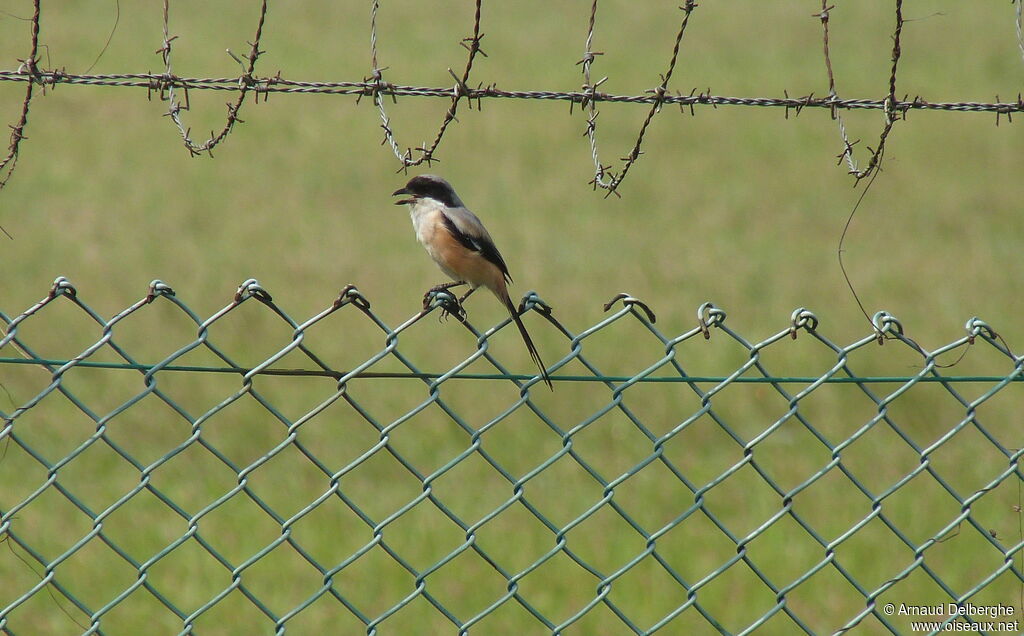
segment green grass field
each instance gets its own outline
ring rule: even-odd
[[[385,145],[373,103],[343,96],[277,94],[243,107],[240,123],[211,157],[190,158],[161,101],[141,90],[64,85],[36,95],[14,177],[0,193],[0,223],[15,239],[0,238],[0,312],[16,316],[44,296],[56,276],[68,276],[83,301],[107,318],[145,296],[151,279],[162,279],[203,319],[228,304],[241,281],[255,277],[299,323],[328,307],[344,284],[355,283],[384,322],[396,327],[418,311],[423,291],[443,278],[413,238],[407,214],[388,196],[408,178]],[[839,236],[861,189],[836,161],[842,142],[828,111],[697,106],[693,115],[668,106],[654,121],[618,199],[594,191],[585,115],[563,102],[490,100],[479,110],[461,107],[429,171],[444,175],[488,225],[515,277],[514,295],[534,289],[575,334],[604,319],[603,303],[623,290],[651,305],[661,332],[673,336],[694,328],[696,307],[707,300],[728,311],[727,326],[754,343],[784,329],[798,306],[814,310],[826,337],[845,346],[871,333],[836,261]],[[884,308],[927,350],[955,341],[972,315],[986,320],[1017,353],[1024,351],[1022,124],[977,113],[912,112],[891,131],[883,167],[846,235],[844,262],[868,314]],[[733,96],[827,95],[818,2],[704,2],[694,11],[670,89]],[[906,4],[897,94],[937,101],[1016,100],[1024,73],[1011,2]],[[510,90],[577,90],[590,3],[492,2],[483,7],[483,49],[471,81]],[[256,74],[314,81],[359,80],[370,74],[369,3],[272,4]],[[232,586],[232,571],[282,538],[282,526],[242,492],[199,518],[197,536],[231,565],[220,564],[193,537],[147,568],[147,583],[188,614]],[[378,21],[379,59],[388,82],[445,87],[464,65],[472,4],[383,3]],[[638,94],[659,83],[681,15],[675,4],[608,2],[598,9],[594,74],[612,94]],[[139,575],[97,536],[54,568],[57,581],[89,610],[81,611],[50,585],[11,611],[0,627],[17,634],[74,634]],[[258,2],[217,5],[172,1],[173,71],[187,77],[231,77],[254,32]],[[878,99],[888,91],[893,3],[845,3],[831,12],[832,58],[839,96]],[[43,4],[41,66],[83,74],[102,50],[116,15],[115,2]],[[189,524],[145,490],[102,520],[103,537],[143,563],[179,541]],[[152,473],[152,485],[192,516],[237,488],[240,477],[196,443]],[[248,395],[203,424],[202,438],[238,466],[249,466],[285,440],[286,427]],[[335,568],[374,539],[373,530],[338,497],[330,498],[290,527],[289,536],[326,569]],[[519,595],[554,625],[567,621],[595,599],[599,579],[561,552],[519,580]],[[280,618],[323,586],[323,575],[286,542],[241,571],[241,584]],[[282,518],[291,518],[332,487],[325,475],[291,445],[248,475],[247,487]],[[338,482],[352,503],[378,524],[424,493],[424,484],[392,455],[381,451]],[[378,545],[333,577],[334,590],[372,620],[416,590],[415,579]],[[95,523],[51,485],[11,520],[10,529],[49,561],[92,532]],[[427,500],[383,526],[383,542],[421,572],[465,543],[465,533]],[[55,481],[97,513],[140,484],[140,471],[99,442],[56,471]],[[161,72],[161,7],[121,3],[117,31],[90,73]],[[427,576],[426,591],[462,622],[505,595],[506,579],[470,550]],[[109,421],[107,437],[148,466],[190,436],[190,425],[152,395]],[[518,502],[480,527],[476,544],[509,572],[521,573],[556,546],[556,535]],[[433,406],[394,429],[389,447],[423,475],[433,474],[470,448],[470,435]],[[434,480],[431,493],[467,524],[477,523],[514,496],[512,487],[477,453]],[[736,544],[701,513],[657,539],[658,554],[691,586],[736,557]],[[696,600],[729,633],[740,633],[776,605],[775,594],[741,561],[699,589]],[[607,598],[641,629],[649,629],[686,601],[686,590],[649,556],[615,581]],[[603,499],[602,486],[565,456],[526,482],[523,496],[560,529]],[[13,431],[50,463],[66,457],[97,431],[94,421],[56,393],[16,420]],[[831,633],[865,608],[864,596],[830,565],[786,593],[787,606],[814,633]],[[914,563],[915,552],[875,518],[838,546],[835,558],[870,592]],[[706,493],[704,506],[737,537],[746,537],[780,512],[780,498],[748,465]],[[567,548],[605,577],[645,551],[642,536],[607,505],[565,534]],[[299,428],[298,441],[336,471],[378,444],[379,433],[341,400]],[[613,500],[650,533],[693,506],[693,493],[657,461],[618,487]],[[614,410],[573,437],[573,449],[608,482],[638,465],[653,449],[624,416]],[[517,480],[561,451],[562,439],[522,408],[483,435],[482,446]],[[780,588],[792,584],[826,558],[825,550],[786,515],[748,545],[748,557]],[[925,472],[883,501],[884,515],[918,546],[960,515],[960,505]],[[211,329],[211,341],[246,366],[263,361],[291,341],[291,330],[267,309],[249,301]],[[794,498],[794,509],[829,542],[872,513],[870,500],[834,470]],[[744,459],[742,447],[705,416],[667,443],[665,455],[700,487]],[[958,534],[927,550],[924,563],[957,595],[971,589],[1003,565],[1003,557],[966,523]],[[828,450],[792,418],[755,449],[756,462],[784,488],[795,488],[830,462]],[[195,339],[195,325],[160,300],[117,326],[114,339],[140,361],[156,362]],[[842,453],[845,466],[874,493],[884,492],[922,461],[890,428],[879,425]],[[969,426],[932,455],[931,464],[964,498],[1006,469],[1006,457]],[[306,344],[338,369],[351,368],[384,346],[382,333],[348,307],[310,330]],[[586,340],[586,356],[606,373],[631,376],[661,358],[665,347],[628,318]],[[966,416],[939,385],[918,385],[894,402],[889,413],[911,439],[926,448]],[[45,357],[72,358],[103,335],[80,311],[61,301],[27,323],[19,335]],[[801,413],[835,445],[878,413],[853,385],[831,385],[801,403]],[[444,371],[474,352],[475,343],[456,322],[429,319],[404,334],[400,349],[423,370]],[[789,410],[768,385],[732,385],[714,398],[714,409],[744,440],[755,438]],[[656,435],[666,434],[702,406],[685,385],[649,384],[627,390],[624,401]],[[445,384],[441,396],[476,430],[513,404],[519,393],[508,383],[461,380]],[[102,616],[105,634],[179,633],[184,622],[142,588]],[[143,390],[138,372],[74,369],[64,385],[103,417]],[[429,397],[417,380],[355,380],[349,394],[385,427]],[[557,383],[555,392],[535,391],[534,402],[565,432],[609,403],[610,391],[595,383]],[[273,633],[273,622],[237,588],[194,621],[196,634]],[[0,514],[47,484],[48,470],[17,444],[0,439]],[[195,417],[239,389],[237,375],[160,374],[159,387]],[[1020,481],[1012,478],[978,500],[971,514],[1006,546],[1020,545]],[[331,379],[260,378],[254,386],[291,422],[334,393]],[[404,97],[386,108],[401,145],[433,140],[449,101]],[[746,352],[718,335],[681,344],[677,358],[692,375],[728,375],[746,360]],[[602,161],[616,164],[631,147],[648,107],[604,104],[598,124]],[[285,623],[290,634],[364,633],[363,622],[328,593]],[[803,336],[771,346],[763,360],[775,374],[819,377],[836,358]],[[0,611],[40,582],[44,567],[9,540],[0,546]],[[1021,447],[1021,390],[1014,384],[980,407],[977,418],[1005,448]],[[421,595],[378,625],[379,634],[456,633],[451,621]],[[30,2],[0,6],[0,68],[13,69],[28,54]],[[0,364],[0,410],[9,414],[46,388],[50,374],[29,365]],[[861,375],[914,375],[922,359],[895,343],[858,350],[851,362]],[[222,127],[229,93],[195,90],[183,116],[198,141]],[[470,629],[484,635],[552,632],[513,599]],[[920,567],[880,597],[878,603],[937,604],[952,600]],[[884,123],[880,112],[843,114],[862,166]],[[946,375],[1007,375],[1013,366],[982,343]],[[630,633],[608,605],[599,603],[565,631],[574,634]],[[1021,606],[1021,581],[1004,570],[971,603]],[[570,353],[565,339],[536,316],[526,320],[548,363]],[[529,372],[530,361],[511,330],[503,330],[490,348],[511,369]],[[499,304],[479,293],[467,303],[473,324],[486,329],[503,318]],[[718,633],[691,607],[665,626],[661,634]],[[25,85],[1,82],[0,122],[16,121]],[[779,612],[755,633],[796,634],[800,627]],[[889,633],[871,616],[849,634]],[[197,351],[179,364],[212,364],[214,356]],[[990,384],[958,387],[969,400],[985,393]]]

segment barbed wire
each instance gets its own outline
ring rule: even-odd
[[[10,126],[12,130],[7,154],[0,162],[0,189],[5,187],[16,165],[20,143],[24,137],[24,130],[27,123],[30,105],[33,95],[34,81],[27,81],[25,96],[22,103],[20,116],[16,124]],[[18,71],[26,70],[30,78],[38,72],[36,64],[39,42],[40,20],[40,0],[34,0],[33,9],[34,13],[31,22],[31,49],[27,58],[18,60],[20,64]]]
[[[867,167],[863,170],[859,169],[853,155],[853,146],[855,142],[851,142],[847,134],[845,124],[841,115],[833,108],[831,112],[832,117],[837,123],[844,148],[839,156],[839,163],[846,162],[850,173],[859,181],[868,176],[880,165],[886,139],[896,120],[895,113],[883,103],[885,121],[877,147],[873,150]],[[828,0],[822,0],[822,10],[814,16],[821,19],[823,35],[823,53],[829,84],[829,97],[836,97],[836,84],[830,55],[829,32],[830,11],[836,7],[828,4]],[[889,80],[889,95],[886,100],[890,103],[895,103],[896,77],[901,50],[900,40],[903,24],[901,0],[896,0],[896,23],[893,39],[892,65]]]
[[[807,108],[862,110],[885,110],[889,99],[817,97],[813,94],[797,97],[744,97],[717,95],[696,89],[687,94],[667,94],[660,98],[649,94],[623,95],[599,92],[538,90],[505,90],[492,86],[465,89],[464,97],[471,100],[506,99],[564,101],[580,104],[590,101],[635,104],[653,104],[658,102],[686,107],[698,105],[717,106],[776,107],[798,111]],[[240,77],[198,78],[152,73],[97,74],[90,75],[53,71],[0,70],[0,81],[29,82],[50,86],[59,84],[145,88],[156,93],[171,86],[193,90],[237,91]],[[371,96],[376,89],[385,96],[406,97],[450,98],[453,93],[452,87],[427,87],[393,84],[378,89],[373,81],[344,81],[328,82],[292,80],[275,76],[267,78],[253,78],[254,83],[250,90],[255,94],[271,93],[356,95]],[[905,95],[891,103],[891,109],[901,114],[914,110],[991,113],[1007,115],[1024,111],[1024,97],[1019,96],[1012,101],[982,102],[974,101],[932,102],[918,96]]]
[[[376,22],[379,8],[379,0],[373,0],[371,12],[371,50],[372,72],[370,78],[364,78],[364,82],[373,81],[372,95],[374,103],[380,113],[384,135],[383,143],[389,144],[402,165],[402,171],[424,163],[430,164],[436,160],[434,154],[451,122],[455,120],[460,100],[470,92],[467,83],[471,74],[475,58],[478,53],[487,56],[480,48],[480,42],[484,34],[481,30],[482,0],[476,0],[475,5],[473,32],[471,36],[463,39],[460,44],[469,51],[465,68],[460,79],[449,67],[448,72],[457,83],[451,94],[451,102],[433,142],[428,147],[425,143],[414,149],[421,154],[415,160],[412,155],[413,148],[402,151],[390,126],[390,120],[384,108],[383,95],[390,84],[383,81],[383,72],[386,68],[381,68],[378,63]],[[468,106],[472,107],[471,100]]]
[[[180,114],[182,110],[189,110],[187,86],[185,88],[185,106],[181,105],[176,95],[176,87],[174,83],[166,84],[166,95],[162,86],[160,98],[169,102],[168,115],[179,130],[185,146],[193,156],[204,152],[211,154],[212,148],[219,144],[229,134],[235,123],[240,121],[238,113],[250,88],[254,83],[253,75],[256,62],[261,53],[259,47],[267,11],[267,0],[262,0],[260,13],[254,37],[250,45],[251,49],[246,61],[242,61],[228,49],[227,53],[243,67],[243,74],[238,78],[237,85],[238,95],[234,103],[227,104],[228,113],[225,125],[219,133],[211,132],[209,139],[198,145],[190,137],[191,129],[185,127]],[[156,52],[162,56],[167,76],[172,76],[171,55],[172,42],[178,37],[169,34],[169,0],[163,0],[163,44]]]
[[[676,34],[671,56],[666,72],[661,75],[661,83],[655,88],[648,91],[654,97],[650,109],[639,130],[636,141],[631,151],[622,159],[623,165],[618,173],[610,172],[611,166],[603,166],[598,157],[596,134],[598,112],[594,99],[585,100],[589,111],[586,133],[590,141],[595,168],[595,176],[591,183],[596,188],[607,190],[608,194],[616,193],[618,186],[625,177],[633,164],[639,157],[644,136],[654,117],[660,110],[667,92],[667,87],[677,63],[681,43],[692,13],[697,6],[693,0],[687,0],[685,5],[679,8],[685,13]],[[584,58],[577,63],[583,65],[584,83],[583,88],[586,93],[593,93],[603,80],[596,85],[591,82],[590,70],[596,54],[591,49],[595,26],[598,1],[594,0],[591,9]]]
[[[472,34],[459,42],[469,52],[461,75],[447,69],[456,83],[448,88],[387,83],[379,58],[377,26],[380,0],[371,0],[370,23],[371,75],[359,81],[303,81],[284,78],[281,73],[263,77],[255,75],[256,60],[261,56],[260,41],[266,21],[267,1],[262,0],[250,51],[246,60],[226,51],[243,68],[240,76],[199,78],[176,75],[171,66],[171,46],[176,37],[170,34],[170,0],[163,0],[163,40],[158,50],[164,64],[164,73],[74,74],[61,69],[39,68],[40,0],[33,0],[30,55],[14,70],[0,70],[0,81],[27,83],[20,116],[12,128],[8,154],[0,163],[0,189],[6,184],[16,164],[19,145],[24,138],[34,86],[46,89],[56,84],[145,88],[150,99],[155,94],[168,104],[168,113],[190,154],[208,153],[232,132],[246,97],[252,93],[256,102],[272,93],[346,95],[371,98],[379,113],[384,140],[401,163],[399,171],[438,160],[437,151],[463,100],[469,108],[485,99],[564,101],[581,106],[587,116],[584,134],[589,140],[595,173],[590,185],[615,194],[632,166],[641,157],[644,138],[656,114],[666,105],[674,105],[693,114],[696,105],[781,108],[798,114],[805,108],[826,108],[837,122],[842,145],[838,158],[857,182],[871,175],[883,161],[885,143],[895,123],[912,110],[995,113],[997,125],[1001,116],[1024,112],[1024,100],[1019,92],[1015,100],[934,102],[917,95],[897,97],[897,72],[901,54],[902,0],[895,0],[892,61],[884,98],[841,98],[837,93],[830,53],[829,27],[834,7],[823,0],[821,11],[812,15],[822,23],[824,61],[828,79],[828,94],[817,98],[814,93],[792,98],[786,90],[783,97],[744,97],[717,95],[695,88],[688,93],[668,89],[679,58],[682,39],[697,2],[686,0],[666,68],[658,85],[636,96],[602,92],[597,89],[609,78],[593,81],[592,66],[599,53],[593,50],[597,19],[598,0],[593,0],[588,13],[584,57],[576,63],[582,66],[583,84],[580,90],[503,90],[493,84],[469,86],[477,54],[487,56],[481,48],[483,0],[475,1]],[[402,150],[383,101],[400,97],[438,98],[451,100],[432,142]],[[599,102],[650,106],[633,143],[618,169],[601,161],[598,150],[597,127]],[[234,101],[227,104],[228,113],[223,128],[201,143],[195,143],[180,114],[189,109],[189,90],[218,90],[238,93]],[[879,140],[862,170],[854,158],[854,146],[859,142],[849,138],[840,110],[881,110],[884,118]],[[1024,58],[1024,36],[1022,32],[1021,1],[1015,1],[1015,22],[1018,44]],[[184,105],[178,97],[178,91],[184,91]]]

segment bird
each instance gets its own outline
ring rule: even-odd
[[[533,360],[539,369],[543,380],[552,391],[553,385],[538,351],[509,296],[507,285],[512,279],[505,261],[481,220],[468,209],[448,181],[436,175],[423,174],[411,178],[404,187],[397,189],[391,196],[403,196],[394,205],[408,205],[411,219],[417,239],[441,270],[454,281],[432,287],[424,297],[424,306],[428,305],[430,293],[469,284],[470,289],[457,302],[461,311],[461,303],[479,287],[485,287],[491,291],[510,313]]]

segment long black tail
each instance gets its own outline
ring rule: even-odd
[[[509,297],[506,292],[502,298],[516,325],[533,360],[539,368],[542,378],[549,388],[553,391],[553,385],[549,376],[546,370],[546,366],[542,360],[533,342],[522,321],[516,308]]]

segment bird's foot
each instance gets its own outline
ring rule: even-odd
[[[450,304],[446,303],[442,305],[442,309],[439,318],[440,321],[446,321],[450,316],[454,316],[460,323],[465,321],[467,317],[467,313],[459,301],[456,300]]]
[[[429,289],[425,294],[423,298],[423,310],[428,311],[434,306],[440,306],[441,310],[440,319],[445,320],[450,316],[454,315],[459,322],[464,322],[466,317],[466,313],[462,306],[461,300],[449,291],[451,288],[466,284],[465,281],[457,281],[453,282],[437,285]]]

